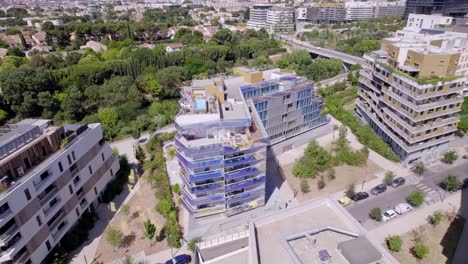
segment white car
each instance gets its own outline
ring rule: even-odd
[[[406,203],[400,203],[402,204],[398,204],[394,209],[394,210],[397,214],[401,215],[412,210],[413,209],[412,206]]]
[[[397,213],[392,209],[385,211],[382,216],[383,223],[384,222],[386,222],[396,217],[397,215]]]

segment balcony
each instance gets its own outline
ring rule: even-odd
[[[53,230],[65,217],[66,216],[64,212],[62,211],[60,211],[60,213],[56,215],[55,219],[49,224],[48,222],[48,225],[50,230]]]
[[[213,184],[208,184],[200,186],[194,187],[190,187],[190,192],[193,194],[199,194],[208,192],[213,191],[220,190],[224,190],[224,185],[222,184],[217,183]]]
[[[67,220],[58,226],[57,230],[56,230],[52,232],[52,237],[53,237],[55,242],[57,242],[59,241],[61,236],[65,231],[68,224]]]
[[[260,177],[246,180],[238,183],[230,184],[225,186],[225,192],[227,193],[245,188],[250,187],[261,184],[264,184],[266,181],[266,176],[262,176]]]
[[[418,105],[416,101],[412,102],[405,98],[399,95],[392,91],[388,90],[384,93],[391,97],[408,107],[418,112],[434,109],[439,107],[448,106],[452,104],[462,103],[463,101],[463,96],[455,96],[451,98],[441,98],[434,102],[432,102],[421,104]],[[452,110],[457,111],[455,107]]]
[[[259,188],[261,189],[256,189],[231,196],[226,198],[226,204],[230,204],[240,202],[258,197],[258,196],[265,195],[265,189],[263,188]]]
[[[43,208],[43,211],[46,216],[49,215],[50,212],[55,208],[56,208],[59,203],[60,203],[61,199],[59,198],[55,198],[55,202],[52,203],[52,205],[49,205],[45,208]]]
[[[58,189],[54,186],[53,189],[52,189],[47,193],[41,197],[39,195],[39,198],[41,206],[48,202],[54,195],[58,193]]]
[[[225,211],[226,209],[224,204],[216,205],[211,207],[207,207],[200,209],[194,208],[184,199],[182,199],[182,203],[184,206],[190,213],[192,215],[196,218],[211,215],[221,213]]]
[[[254,167],[250,167],[230,173],[228,173],[225,175],[225,179],[226,181],[236,179],[243,177],[253,176],[254,175],[260,172],[260,171],[258,168]]]
[[[12,238],[15,233],[16,230],[17,232],[18,227],[16,223],[14,223],[11,227],[6,230],[0,237],[0,246],[5,246],[9,240],[10,239]]]
[[[205,196],[197,198],[191,195],[186,189],[187,188],[182,188],[182,192],[184,196],[188,201],[190,205],[194,206],[198,206],[208,204],[224,202],[225,197],[224,193],[220,194],[216,194],[208,196]]]

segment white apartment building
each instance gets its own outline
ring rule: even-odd
[[[368,2],[345,2],[346,14],[346,20],[350,21],[361,20],[369,19],[374,18],[374,10],[375,6],[374,3]]]
[[[73,228],[82,214],[87,211],[94,211],[106,186],[114,177],[120,168],[118,161],[109,145],[104,142],[101,124],[54,126],[47,120],[27,119],[15,124],[5,125],[0,130],[0,186],[0,263],[31,264],[41,263],[48,254],[60,241],[67,232]]]
[[[448,16],[434,15],[414,14],[409,14],[409,15],[406,28],[413,30],[416,29],[433,29],[437,26],[448,26],[452,24],[453,20],[453,18]]]
[[[274,5],[266,4],[256,4],[250,10],[250,18],[248,22],[247,23],[247,27],[250,28],[257,30],[261,29],[266,27],[267,17],[268,10],[272,8],[273,6]]]
[[[272,10],[268,10],[267,13],[266,29],[270,32],[290,32],[295,30],[295,14],[294,9],[290,8],[273,8]]]

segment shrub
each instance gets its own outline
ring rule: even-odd
[[[323,189],[326,185],[325,181],[322,175],[319,180],[317,182],[317,187],[319,190]]]
[[[318,144],[316,141],[311,141],[308,146],[304,152],[304,156],[296,163],[293,169],[293,174],[297,177],[302,177],[315,178],[318,172],[322,172],[330,168],[332,159],[333,158],[329,152],[320,146]]]
[[[415,245],[412,249],[412,251],[415,257],[419,259],[423,259],[427,257],[428,256],[430,251],[429,247],[425,245],[421,242],[419,242],[415,244]]]
[[[353,196],[356,194],[355,189],[355,184],[353,183],[351,184],[349,184],[346,189],[345,194],[346,196],[351,198]]]
[[[384,183],[388,185],[392,185],[391,184],[393,181],[395,177],[395,173],[391,171],[387,171],[385,174],[385,176],[383,180]]]
[[[451,150],[453,151],[449,151],[444,154],[442,161],[448,164],[454,164],[452,163],[458,159],[458,155],[457,155],[456,151]]]
[[[175,193],[179,194],[181,189],[179,184],[177,183],[172,186],[172,191]]]
[[[379,222],[382,221],[382,210],[379,208],[375,208],[371,209],[371,210],[369,214],[369,217],[374,220],[379,221]]]
[[[183,203],[183,202],[181,197],[179,197],[177,202],[179,206],[180,205]]]
[[[119,247],[123,242],[123,233],[115,227],[110,225],[106,232],[106,240],[114,247]]]
[[[334,180],[336,177],[336,172],[334,168],[332,167],[330,168],[329,168],[327,172],[327,176],[330,181]]]
[[[419,176],[421,176],[426,170],[426,165],[425,167],[424,163],[420,162],[415,162],[411,168],[412,171]]]
[[[121,209],[121,212],[126,216],[128,216],[130,211],[130,208],[128,204],[124,204]]]
[[[430,223],[430,224],[434,226],[434,227],[438,225],[442,222],[443,217],[443,213],[440,211],[436,211],[429,217]]]
[[[144,222],[144,232],[145,237],[149,239],[150,240],[154,237],[156,232],[156,228],[154,224],[153,225],[149,219]]]
[[[179,225],[178,224],[176,219],[169,219],[163,229],[163,232],[164,236],[167,240],[169,246],[171,247],[180,248],[181,246],[180,239],[181,241],[182,235],[181,230]]]
[[[193,252],[195,252],[196,248],[196,244],[201,242],[202,240],[202,238],[200,237],[196,237],[191,240],[190,240],[188,244],[188,248]]]
[[[306,181],[308,180],[303,179],[302,181],[301,179],[300,188],[302,193],[304,194],[310,192],[310,186],[308,182]]]
[[[396,235],[390,235],[392,236],[388,236],[386,240],[387,246],[391,251],[398,252],[401,250],[403,243],[403,241],[400,236]]]
[[[458,177],[451,175],[447,175],[443,180],[440,185],[444,190],[449,191],[457,191],[461,189],[463,184],[462,183],[458,178]]]
[[[166,217],[168,216],[173,209],[172,200],[166,199],[164,199],[160,201],[156,207],[157,212],[158,212],[162,215]]]
[[[419,191],[413,191],[407,198],[407,200],[409,204],[416,207],[421,206],[424,202],[425,196],[423,192]]]

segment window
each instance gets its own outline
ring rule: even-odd
[[[79,209],[77,208],[75,208],[75,211],[78,218],[80,216]]]
[[[94,192],[96,196],[98,194],[97,189],[98,188],[94,187]]]
[[[93,171],[91,165],[88,166],[89,170],[89,173],[92,174],[93,174]]]
[[[39,215],[37,216],[36,217],[36,221],[37,221],[39,228],[42,224],[42,222]]]
[[[70,194],[73,194],[73,189],[71,185],[69,185],[69,188]]]
[[[67,159],[70,166],[72,163],[72,161],[70,155],[67,155]]]
[[[26,197],[28,201],[31,200],[31,196],[28,188],[27,187],[24,191]]]
[[[101,153],[102,161],[104,161],[105,160],[104,153]]]
[[[114,170],[110,169],[111,176],[113,177],[114,175],[113,171]]]
[[[47,239],[46,244],[47,250],[50,251],[51,250],[51,246],[49,241]]]
[[[73,180],[74,185],[77,185],[78,182],[79,184],[80,180],[80,176],[78,176],[80,175],[76,176]]]
[[[60,172],[63,172],[63,167],[61,162],[58,163],[58,164]]]
[[[75,162],[76,160],[76,158],[75,153],[76,152],[72,151],[72,157]]]

